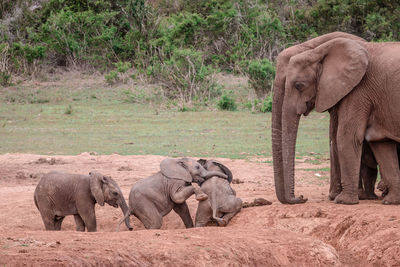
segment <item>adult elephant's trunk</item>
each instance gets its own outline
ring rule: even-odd
[[[282,151],[282,108],[284,96],[285,82],[285,78],[284,69],[280,70],[280,66],[281,64],[283,69],[283,62],[281,62],[278,57],[277,69],[279,69],[280,71],[276,73],[276,76],[274,82],[273,95],[272,118],[271,130],[272,132],[272,147],[273,157],[274,175],[274,179],[276,194],[278,199],[281,203],[286,204],[284,181]]]
[[[124,198],[122,197],[119,201],[118,205],[119,205],[123,213],[123,215],[127,215],[126,214],[128,211],[128,207],[126,202]],[[133,228],[130,224],[130,221],[129,216],[125,218],[125,222],[126,226],[129,230],[133,230]]]
[[[307,199],[297,198],[294,195],[294,163],[296,139],[300,116],[297,115],[295,110],[290,111],[285,109],[288,104],[284,103],[286,75],[286,67],[293,52],[290,48],[280,54],[277,61],[277,73],[274,82],[274,89],[272,113],[272,148],[273,156],[274,178],[276,194],[279,201],[284,204],[304,203]]]
[[[298,197],[296,198],[294,194],[294,189],[295,183],[294,179],[295,173],[295,148],[300,116],[296,113],[295,109],[283,108],[282,121],[282,145],[283,171],[284,177],[283,182],[284,192],[284,196],[286,203],[291,204],[303,203],[308,199],[303,199],[303,196]],[[283,104],[285,107],[291,106]]]

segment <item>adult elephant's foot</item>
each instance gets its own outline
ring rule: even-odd
[[[385,196],[382,202],[383,204],[387,205],[391,205],[400,204],[400,194],[392,194],[390,191],[389,194]]]
[[[335,203],[340,204],[346,204],[350,205],[353,204],[357,204],[359,203],[358,194],[352,195],[354,194],[346,194],[342,192],[338,195],[337,195],[335,199]]]
[[[328,196],[331,201],[335,200],[335,199],[340,193],[340,191],[331,191],[330,193],[329,191],[329,196]]]
[[[372,194],[366,194],[366,199],[371,200],[379,199],[378,198],[378,196],[374,193],[370,193]]]

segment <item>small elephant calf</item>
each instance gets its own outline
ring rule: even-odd
[[[117,183],[109,176],[105,176],[96,172],[90,172],[88,176],[84,175],[55,172],[51,172],[44,175],[39,182],[34,193],[34,200],[43,220],[46,230],[60,230],[62,222],[65,216],[70,215],[74,215],[77,231],[85,231],[86,227],[88,232],[95,232],[97,229],[96,225],[95,206],[96,201],[99,205],[104,206],[104,202],[116,208],[120,206],[124,214],[128,211],[127,204]],[[124,221],[129,230],[133,230],[129,223],[129,219]]]
[[[233,177],[231,171],[225,166],[219,162],[214,160],[208,160],[200,159],[198,162],[206,169],[209,171],[220,171],[224,173],[228,176],[228,179],[223,179],[216,177],[211,178],[202,183],[201,190],[208,195],[208,199],[199,202],[195,220],[195,226],[198,227],[206,226],[208,222],[215,220],[219,226],[226,226],[229,222],[242,208],[242,200],[236,196],[236,193],[230,185]]]
[[[186,228],[193,227],[193,222],[186,201],[191,195],[196,194],[196,199],[200,201],[206,199],[207,195],[202,192],[198,184],[204,182],[204,180],[214,176],[218,176],[227,179],[227,175],[219,171],[208,171],[203,166],[193,159],[185,158],[178,159],[166,158],[160,164],[160,172],[139,181],[132,187],[129,197],[129,210],[121,222],[132,214],[136,216],[144,225],[146,229],[159,229],[162,225],[162,218],[166,215],[173,209],[181,218]]]

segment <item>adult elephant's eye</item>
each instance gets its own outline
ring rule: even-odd
[[[294,86],[297,90],[301,91],[304,87],[305,85],[303,83],[299,82],[295,82]]]
[[[114,192],[112,193],[114,196],[118,196],[118,192]]]

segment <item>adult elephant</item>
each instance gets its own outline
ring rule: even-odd
[[[382,170],[389,188],[389,193],[383,201],[387,204],[400,203],[400,170],[394,167],[397,160],[396,143],[400,141],[400,109],[397,104],[400,100],[400,65],[400,43],[369,43],[358,37],[347,33],[335,32],[318,37],[287,49],[280,53],[277,60],[277,74],[275,78],[272,121],[272,130],[274,173],[276,192],[279,202],[291,204],[302,203],[308,200],[302,196],[294,197],[294,168],[295,146],[300,115],[307,115],[315,107],[318,112],[330,111],[331,117],[330,135],[331,143],[331,160],[332,172],[330,197],[334,197],[336,203],[351,204],[358,204],[358,191],[360,162],[364,138],[368,141]],[[341,187],[337,186],[341,178]]]

